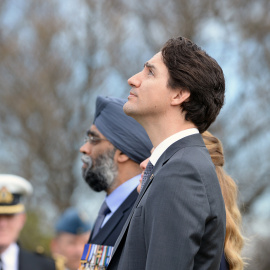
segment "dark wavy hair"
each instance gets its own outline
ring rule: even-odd
[[[181,108],[185,115],[185,119],[195,124],[201,133],[208,129],[209,126],[214,122],[224,103],[225,91],[225,81],[223,71],[216,61],[198,46],[188,39],[183,37],[169,39],[161,50],[164,63],[168,69],[169,74],[168,87],[172,89],[181,88],[189,91],[190,95],[189,99],[181,104]]]

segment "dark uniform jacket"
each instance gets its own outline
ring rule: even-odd
[[[32,253],[27,251],[20,248],[19,253],[19,270],[55,270],[55,264],[53,260],[49,258],[42,255],[36,253]]]
[[[110,218],[100,230],[94,238],[90,235],[90,239],[89,239],[88,243],[97,244],[101,245],[114,246],[117,239],[124,225],[126,220],[129,215],[132,208],[138,196],[137,190],[135,188],[131,193]]]

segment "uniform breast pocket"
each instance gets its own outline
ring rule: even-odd
[[[135,207],[134,213],[134,217],[138,217],[141,216],[142,210],[142,208],[144,207],[140,206],[136,208]]]

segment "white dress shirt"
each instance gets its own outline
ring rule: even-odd
[[[8,270],[18,270],[18,264],[19,248],[17,244],[16,243],[12,243],[1,255],[2,265],[3,265],[3,269]]]
[[[166,150],[167,148],[175,142],[183,138],[194,134],[198,134],[199,132],[197,128],[190,128],[192,129],[187,129],[179,132],[167,138],[158,145],[154,150],[150,158],[151,163],[152,163],[154,167],[156,163],[160,157]]]

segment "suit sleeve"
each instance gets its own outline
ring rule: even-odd
[[[184,270],[195,269],[195,257],[201,247],[201,243],[205,237],[205,233],[210,236],[210,241],[216,237],[215,232],[212,228],[211,223],[215,222],[215,218],[211,213],[211,209],[205,186],[203,173],[200,169],[200,163],[197,168],[191,158],[188,158],[189,153],[183,151],[184,158],[179,157],[173,158],[166,163],[154,178],[147,202],[144,208],[145,220],[145,240],[147,252],[146,270],[159,269],[173,269]],[[216,247],[214,244],[211,251],[211,248],[206,251],[206,256],[214,256]],[[207,269],[219,269],[212,266]],[[219,261],[217,261],[216,265],[219,265]]]

